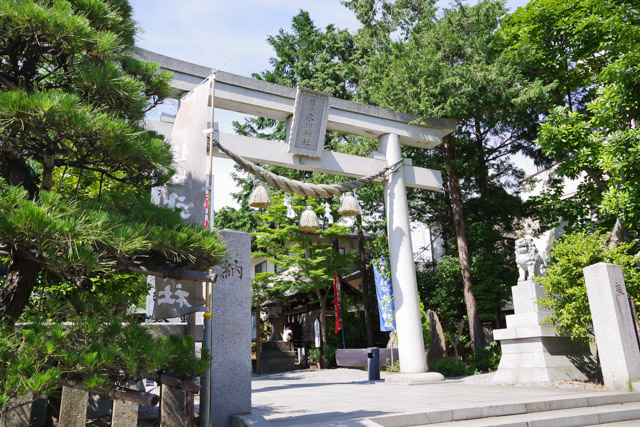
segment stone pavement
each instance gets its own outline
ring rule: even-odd
[[[550,402],[571,401],[588,398],[593,399],[619,401],[619,393],[596,390],[524,387],[519,386],[470,384],[457,380],[447,380],[443,382],[420,385],[387,384],[382,381],[369,382],[366,372],[362,371],[362,380],[358,381],[330,383],[289,377],[282,374],[254,376],[252,380],[252,413],[262,416],[274,426],[378,426],[367,419],[393,416],[401,414],[417,414],[434,411],[441,413],[453,410],[462,411],[480,407],[487,416],[502,415],[501,408],[521,404],[546,405]],[[631,400],[640,400],[636,393],[626,393],[629,398],[636,394]]]

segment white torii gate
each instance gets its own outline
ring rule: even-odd
[[[329,97],[326,116],[326,129],[365,137],[378,139],[380,153],[375,153],[369,158],[321,150],[316,158],[290,153],[289,144],[225,133],[216,132],[215,136],[222,146],[245,158],[254,162],[358,178],[373,174],[401,160],[401,144],[430,149],[441,143],[443,137],[455,129],[457,121],[450,119],[423,119],[424,126],[410,125],[419,117],[389,110]],[[409,159],[404,159],[403,166],[392,172],[384,184],[384,192],[389,243],[390,263],[396,313],[396,324],[399,336],[399,355],[402,374],[419,374],[427,371],[411,237],[410,224],[405,186],[436,191],[442,189],[441,172],[412,166]],[[286,87],[229,73],[218,71],[215,75],[215,93],[213,103],[215,107],[271,119],[291,122],[296,105],[296,89]],[[175,74],[174,87],[188,92],[212,73],[209,68],[184,62],[143,50],[144,59],[156,62]],[[213,156],[228,157],[221,151],[214,149]]]

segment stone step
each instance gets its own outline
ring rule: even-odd
[[[264,358],[272,358],[285,357],[294,358],[298,355],[296,351],[282,350],[278,350],[280,351],[266,351],[261,353],[261,357]]]
[[[518,313],[511,315],[507,315],[506,318],[507,329],[522,326],[534,326],[543,324],[553,326],[547,319],[553,314],[550,310],[544,310],[540,309],[542,310],[536,312]]]
[[[540,399],[528,402],[466,407],[454,409],[428,411],[417,413],[389,415],[371,418],[373,422],[386,427],[433,425],[439,426],[452,425],[460,426],[473,425],[500,425],[497,421],[503,421],[509,425],[527,426],[531,425],[540,426],[588,425],[581,422],[574,424],[571,420],[583,413],[591,415],[591,420],[599,419],[598,423],[624,421],[632,419],[640,419],[640,393],[586,393],[579,396],[560,398]],[[564,413],[567,417],[567,424],[554,424],[558,417],[558,413]],[[526,421],[527,417],[531,417],[532,424]],[[551,420],[549,424],[545,424],[542,420]],[[620,417],[616,418],[616,412],[620,412]],[[599,415],[598,410],[602,410],[602,416]],[[476,422],[480,424],[470,424]]]
[[[519,339],[537,337],[556,337],[560,336],[553,325],[545,324],[541,325],[520,326],[504,329],[497,329],[493,331],[494,339],[499,340]]]
[[[633,420],[640,425],[640,402],[635,402],[576,408],[506,416],[490,417],[479,419],[430,424],[435,427],[457,427],[461,426],[478,427],[498,426],[503,427],[575,427],[606,424]]]

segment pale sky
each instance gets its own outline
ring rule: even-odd
[[[360,26],[354,15],[337,0],[242,0],[228,1],[196,0],[130,0],[134,10],[134,18],[143,32],[138,35],[137,45],[151,51],[208,67],[218,68],[241,49],[241,53],[221,69],[225,71],[246,76],[270,68],[269,59],[275,54],[266,41],[268,35],[276,35],[281,28],[290,31],[291,19],[302,9],[307,11],[317,27],[324,28],[329,24],[354,31]],[[216,211],[226,205],[235,205],[229,194],[231,181],[228,174],[233,170],[231,162],[216,158],[214,171],[215,181],[214,207]],[[231,132],[231,120],[242,120],[242,115],[216,110],[216,119],[222,132]],[[528,0],[507,0],[507,6],[512,9],[526,4]],[[450,2],[441,0],[440,5],[447,6]],[[175,113],[168,105],[165,110]]]

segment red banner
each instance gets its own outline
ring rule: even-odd
[[[338,280],[337,273],[334,273],[334,294],[335,316],[336,320],[335,329],[335,334],[338,334],[343,327],[341,319],[341,314],[339,297],[338,288],[339,285]]]

